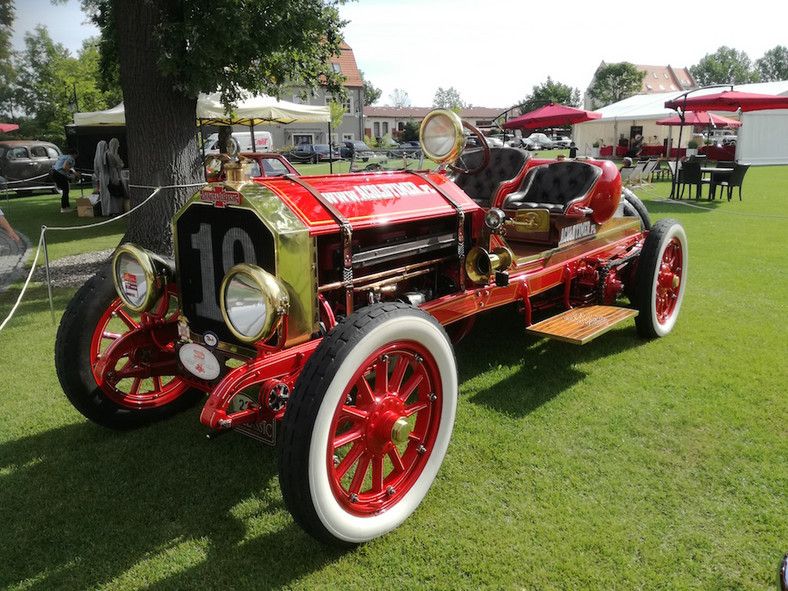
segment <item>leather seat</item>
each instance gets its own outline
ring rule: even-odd
[[[507,147],[492,147],[490,151],[490,160],[485,168],[472,174],[454,172],[451,176],[452,180],[468,195],[477,203],[485,207],[490,207],[499,191],[506,189],[508,183],[517,179],[522,173],[529,154],[523,150]],[[484,157],[482,149],[464,152],[458,164],[472,168],[478,167]]]
[[[559,214],[565,213],[571,205],[586,198],[602,173],[601,168],[585,162],[575,161],[560,161],[538,166],[529,170],[524,179],[522,189],[507,196],[503,204],[503,209],[533,209],[538,208],[547,209],[550,213]]]

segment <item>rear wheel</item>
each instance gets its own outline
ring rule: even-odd
[[[654,224],[646,238],[638,263],[635,281],[634,297],[639,313],[635,321],[639,333],[646,338],[663,337],[671,331],[677,319],[685,291],[688,256],[687,240],[685,232],[679,221],[672,219],[661,219]]]
[[[87,418],[106,427],[118,429],[132,428],[168,417],[199,400],[204,394],[190,387],[177,375],[173,342],[155,342],[145,334],[153,325],[164,326],[173,322],[178,314],[173,288],[164,296],[159,316],[133,313],[125,307],[115,292],[110,266],[106,266],[77,292],[64,313],[58,330],[55,347],[55,364],[58,377],[67,399]],[[122,351],[109,349],[117,340],[136,336],[142,337],[134,347]],[[109,367],[103,378],[94,372],[100,360]],[[158,331],[159,336],[167,331]]]
[[[456,364],[452,347],[442,327],[429,314],[401,303],[371,305],[349,316],[326,336],[308,361],[296,385],[285,414],[279,457],[280,482],[285,503],[296,521],[314,538],[329,544],[345,546],[368,541],[397,527],[417,508],[433,482],[446,453],[456,413],[457,389]]]

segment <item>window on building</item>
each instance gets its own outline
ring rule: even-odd
[[[350,133],[343,133],[342,136],[342,140],[345,141],[353,141],[354,139],[354,134]]]
[[[380,122],[374,122],[373,126],[374,130],[374,136],[377,137],[381,137],[380,130]]]
[[[385,135],[389,133],[389,123],[387,122],[383,122],[383,135]]]
[[[351,97],[348,97],[341,103],[345,113],[353,114],[351,109],[352,105],[352,101]],[[325,104],[329,105],[334,101],[333,97],[326,96],[325,100]]]
[[[312,134],[293,134],[293,144],[296,145],[305,144],[309,144],[314,143]]]
[[[342,74],[341,65],[338,63],[331,63],[331,67],[333,72],[338,74]]]

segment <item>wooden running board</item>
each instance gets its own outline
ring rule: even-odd
[[[610,330],[616,325],[638,315],[638,310],[613,306],[595,305],[586,307],[571,309],[526,328],[530,333],[574,344],[581,345],[588,342]]]

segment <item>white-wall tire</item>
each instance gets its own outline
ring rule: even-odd
[[[434,481],[448,447],[456,413],[457,375],[453,350],[444,330],[431,315],[401,303],[372,305],[352,315],[330,332],[309,360],[296,385],[285,416],[280,454],[280,481],[285,502],[298,523],[318,540],[339,545],[351,545],[371,540],[397,527],[415,511]],[[400,441],[395,440],[392,428],[394,419],[408,423],[400,426]],[[386,388],[377,383],[377,374],[386,373]],[[373,395],[361,393],[365,383]],[[394,468],[398,456],[402,469]]]

